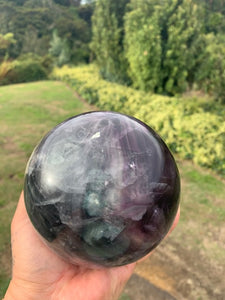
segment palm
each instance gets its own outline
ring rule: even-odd
[[[23,198],[22,194],[12,224],[12,243],[13,261],[14,265],[13,270],[13,277],[19,282],[28,283],[41,293],[50,296],[54,299],[88,299],[93,300],[108,299],[116,299],[125,283],[132,273],[135,264],[116,268],[99,269],[97,270],[85,269],[79,266],[75,266],[67,263],[51,251],[42,241],[34,229],[27,215]]]

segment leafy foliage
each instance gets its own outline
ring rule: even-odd
[[[15,41],[13,33],[8,33],[4,35],[0,34],[0,49],[6,49],[8,48],[10,44],[14,44],[16,43],[16,39]]]
[[[70,50],[67,42],[65,38],[64,40],[59,37],[57,31],[54,31],[53,34],[52,41],[50,42],[51,48],[50,46],[49,53],[55,58],[56,64],[56,65],[60,67],[61,66],[64,64],[68,63],[70,60]]]
[[[135,87],[148,91],[152,91],[165,92],[173,95],[186,90],[188,86],[193,80],[193,72],[200,54],[201,40],[200,36],[202,29],[200,18],[201,12],[197,5],[190,0],[176,1],[168,1],[161,4],[155,1],[149,0],[145,1],[131,1],[130,10],[126,15],[125,31],[126,33],[125,38],[127,46],[126,54],[129,64],[130,74]]]
[[[214,96],[215,100],[225,103],[225,84],[224,74],[225,56],[223,48],[225,32],[225,17],[224,0],[207,1],[203,0],[170,0],[166,1],[146,0],[91,0],[83,2],[79,0],[0,0],[0,62],[7,58],[16,59],[20,56],[31,52],[41,56],[51,53],[57,65],[87,63],[95,59],[103,78],[111,81],[125,84],[141,90],[174,96],[192,89],[201,90]],[[61,49],[58,54],[54,54],[57,47]]]
[[[3,61],[1,65],[0,66],[0,85],[8,84],[6,83],[8,82],[6,78],[7,78],[7,74],[9,73],[12,68],[12,67],[11,63],[7,61]]]
[[[7,61],[3,62],[0,66],[0,85],[4,85],[8,84],[17,83],[27,82],[39,80],[43,80],[47,78],[48,74],[52,69],[52,60],[48,57],[42,57],[44,58],[32,55],[27,55],[20,58],[20,60],[15,60],[11,62]]]
[[[88,60],[87,55],[88,44],[89,44],[91,37],[91,24],[84,20],[82,14],[79,14],[80,10],[80,1],[71,1],[35,0],[9,0],[11,1],[1,0],[0,3],[0,34],[4,35],[11,31],[17,43],[9,47],[8,51],[10,58],[17,58],[23,54],[32,52],[38,55],[43,56],[47,54],[49,49],[53,31],[57,30],[59,36],[62,40],[66,39],[71,54],[70,59],[76,63],[80,60],[83,62]],[[93,11],[93,5],[89,3],[88,7],[89,21]],[[83,57],[81,54],[85,48]],[[65,58],[65,49],[63,55]]]
[[[201,13],[199,7],[190,0],[183,0],[181,4],[177,1],[173,14],[169,17],[167,31],[168,37],[165,46],[165,56],[162,57],[163,63],[163,79],[164,85],[163,87],[166,92],[173,95],[187,90],[188,86],[193,83],[193,73],[200,56],[203,50],[201,47],[201,34],[202,30],[201,17]]]
[[[207,93],[213,93],[217,99],[221,102],[225,104],[225,50],[224,46],[225,42],[225,35],[219,35],[215,36],[215,35],[211,33],[206,35],[204,40],[204,44],[205,48],[203,55],[204,55],[203,61],[199,69],[196,73],[196,81],[201,88]]]
[[[203,90],[213,94],[216,100],[225,101],[224,90],[225,83],[223,73],[225,57],[223,49],[225,30],[225,12],[220,0],[213,1],[193,0],[171,0],[165,1],[147,0],[143,1],[129,0],[120,2],[116,1],[98,0],[96,4],[93,19],[92,49],[96,57],[96,62],[104,79],[121,83],[132,84],[133,87],[141,90],[155,92],[172,96],[194,89]]]
[[[10,46],[10,45],[15,44],[16,44],[16,40],[14,38],[14,34],[10,32],[9,32],[4,35],[0,33],[0,54],[5,55],[7,56],[8,54],[8,52],[7,52]]]
[[[130,5],[131,11],[125,15],[125,33],[126,55],[129,65],[129,74],[132,80],[134,87],[149,91],[153,91],[160,90],[161,82],[161,70],[160,72],[162,50],[161,46],[160,29],[158,22],[158,12],[153,10],[152,1],[135,2]]]
[[[95,9],[92,20],[92,27],[93,37],[92,39],[91,48],[95,55],[97,63],[104,78],[106,78],[111,81],[117,81],[121,82],[126,83],[128,79],[126,71],[127,65],[123,49],[124,49],[123,40],[124,36],[123,23],[123,18],[125,13],[126,5],[130,0],[100,0],[96,2]]]

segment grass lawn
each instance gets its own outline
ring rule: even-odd
[[[189,295],[185,299],[222,299],[223,287],[223,282],[225,267],[225,230],[224,226],[225,214],[224,198],[225,192],[225,186],[223,181],[207,171],[196,167],[190,163],[178,160],[182,181],[181,214],[180,222],[174,233],[159,248],[152,257],[151,261],[160,264],[160,273],[164,270],[167,275],[173,277],[170,291],[176,290],[184,296],[187,289],[187,284],[194,282]],[[23,177],[27,161],[33,149],[40,139],[54,126],[67,118],[85,111],[94,109],[87,104],[77,99],[74,92],[63,83],[51,81],[43,81],[34,83],[13,85],[0,88],[0,225],[0,298],[3,296],[9,282],[11,265],[10,258],[10,224],[18,199],[20,192],[23,187]],[[163,286],[163,280],[160,281],[160,274],[157,276],[157,267],[148,261],[139,265],[136,272],[147,279],[151,280],[157,285],[168,290],[168,286]],[[129,296],[124,294],[122,299],[129,299]],[[163,261],[161,255],[170,262]],[[152,275],[154,267],[156,271]]]

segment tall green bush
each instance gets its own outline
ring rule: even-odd
[[[160,29],[158,19],[158,11],[155,10],[152,1],[147,0],[147,1],[132,2],[130,6],[130,12],[125,15],[125,54],[129,64],[128,71],[133,83],[133,86],[142,90],[149,91],[154,91],[161,90],[161,57],[162,53],[161,44]]]
[[[201,15],[202,13],[199,7],[191,0],[185,0],[181,1],[177,0],[172,13],[168,20],[167,27],[167,39],[164,46],[165,50],[164,56],[162,57],[163,63],[162,62],[163,78],[163,88],[165,92],[172,95],[186,91],[193,83],[194,79],[194,75],[198,62],[203,50],[201,35],[203,31]]]
[[[127,70],[127,63],[125,58],[124,47],[124,37],[123,18],[126,10],[126,6],[129,0],[100,0],[96,2],[95,10],[92,19],[92,31],[93,35],[92,37],[91,48],[94,54],[101,73],[103,77],[111,81],[116,81],[125,83],[128,81]]]
[[[198,65],[199,58],[203,49],[201,35],[203,30],[202,25],[202,10],[191,0],[170,0],[161,2],[149,0],[143,1],[139,1],[131,0],[130,9],[125,16],[125,36],[126,46],[125,51],[129,66],[129,73],[132,79],[133,86],[146,91],[163,92],[173,95],[183,92],[191,85],[193,84],[195,71]]]
[[[38,80],[42,80],[47,78],[47,74],[44,68],[40,64],[40,63],[33,61],[26,61],[28,62],[20,61],[16,61],[13,63],[13,67],[11,70],[7,75],[6,78],[8,81],[8,83],[16,83],[29,82]]]
[[[225,42],[225,35],[214,35],[212,32],[204,37],[205,46],[201,64],[198,70],[195,75],[195,80],[198,85],[198,87],[204,90],[204,92],[213,94],[216,99],[225,105],[225,46],[224,48]]]
[[[28,82],[47,79],[49,74],[52,69],[52,62],[51,58],[47,56],[41,57],[31,54],[23,55],[20,59],[10,62],[11,61],[5,62],[0,65],[0,85],[3,85],[17,83]]]

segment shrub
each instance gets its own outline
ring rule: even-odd
[[[143,92],[121,85],[108,82],[100,78],[97,67],[93,65],[72,68],[64,67],[60,69],[55,69],[52,75],[54,79],[63,80],[76,89],[79,94],[93,104],[97,105],[99,109],[116,111],[134,116],[145,122],[156,130],[162,137],[174,153],[178,153],[182,158],[191,159],[198,164],[215,170],[224,175],[225,175],[225,158],[224,154],[225,144],[225,114],[222,106],[216,105],[210,105],[210,99],[206,98],[186,97],[167,97]]]
[[[9,72],[10,72],[12,68],[12,64],[11,63],[7,61],[3,61],[0,65],[0,85],[3,85],[7,84],[7,76]]]
[[[9,83],[18,83],[27,82],[45,79],[47,78],[47,74],[44,68],[40,64],[39,62],[31,61],[17,61],[13,63],[13,69],[8,73],[7,77],[9,81]]]
[[[10,62],[3,62],[0,66],[0,85],[10,84],[15,83],[30,82],[32,81],[43,80],[47,78],[52,69],[52,62],[50,57],[45,57],[41,58],[37,56],[30,54],[24,56],[17,60]]]

